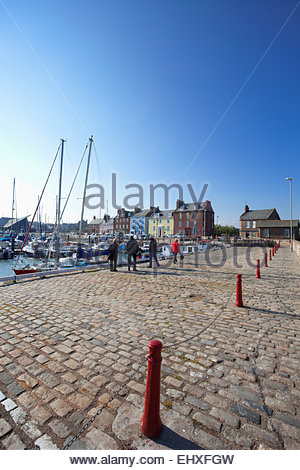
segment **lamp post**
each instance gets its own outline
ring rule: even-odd
[[[218,224],[219,216],[217,216],[217,238],[219,234],[218,231],[219,233],[219,228]]]
[[[290,181],[290,250],[293,251],[293,234],[292,217],[292,179],[291,177],[287,177],[286,180],[289,181]]]

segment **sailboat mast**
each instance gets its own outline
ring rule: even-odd
[[[61,194],[62,178],[63,160],[64,145],[65,141],[64,139],[61,139],[61,144],[62,142],[61,149],[60,167],[59,186],[59,191],[57,205],[57,225],[58,223],[57,232],[57,237],[58,237],[60,225],[60,214],[61,198]]]
[[[13,184],[13,192],[12,209],[12,215],[11,230],[13,230],[14,214],[15,206],[14,208],[15,204],[15,179],[14,177]]]
[[[89,140],[89,149],[87,165],[85,181],[83,197],[82,202],[82,207],[80,223],[79,234],[79,243],[81,243],[82,227],[83,218],[84,212],[84,208],[86,193],[86,189],[88,180],[88,176],[90,163],[91,151],[93,139],[93,136],[91,136]]]

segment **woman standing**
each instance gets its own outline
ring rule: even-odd
[[[177,256],[179,252],[180,254],[180,246],[178,242],[178,241],[177,237],[174,242],[172,244],[172,252],[174,257],[173,262],[175,265],[177,262]]]

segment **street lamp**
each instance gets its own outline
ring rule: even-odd
[[[287,177],[286,180],[289,181],[290,181],[290,250],[293,251],[293,234],[292,217],[292,179],[291,177]]]
[[[219,235],[218,231],[219,233],[219,229],[218,222],[219,216],[217,216],[217,236]]]

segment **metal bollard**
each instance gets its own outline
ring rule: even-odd
[[[162,343],[156,339],[149,342],[148,367],[146,389],[144,411],[141,421],[141,432],[148,437],[152,438],[158,435],[162,429],[162,423],[160,417],[160,373],[162,357],[161,358]]]
[[[267,260],[267,253],[265,253],[264,256],[264,267],[268,267]]]
[[[237,276],[237,281],[236,296],[236,300],[235,305],[239,307],[243,307],[242,294],[242,276],[243,275],[239,274]]]
[[[261,278],[260,273],[260,261],[258,258],[257,262],[256,271],[256,278]]]

